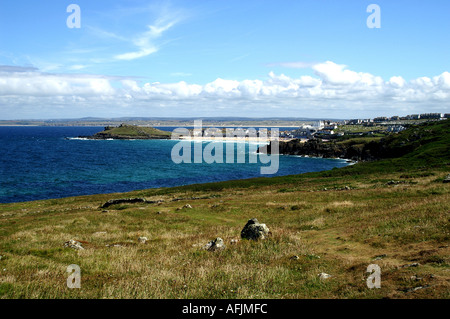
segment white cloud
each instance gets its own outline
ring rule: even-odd
[[[177,23],[177,19],[166,20],[169,19],[164,17],[157,20],[154,25],[149,25],[147,31],[141,34],[134,38],[132,42],[139,50],[131,52],[116,55],[114,59],[121,60],[132,60],[144,57],[154,53],[158,51],[158,47],[155,43],[156,39],[162,36],[163,33],[173,27]]]
[[[164,105],[164,112],[174,112],[170,115],[200,116],[219,115],[218,110],[234,115],[251,116],[286,116],[293,114],[304,116],[303,112],[339,117],[354,117],[371,112],[375,115],[434,111],[449,112],[450,104],[450,73],[446,72],[434,77],[422,77],[408,81],[399,76],[392,77],[386,81],[380,77],[367,73],[355,72],[342,65],[328,61],[313,66],[316,76],[302,76],[295,78],[271,72],[263,79],[249,79],[241,81],[220,78],[202,85],[183,81],[174,83],[141,83],[132,78],[114,77],[80,74],[50,74],[28,67],[0,66],[0,107],[3,115],[7,109],[17,113],[39,105],[46,108],[47,112],[60,112],[66,114],[72,114],[77,106],[82,106],[79,110],[81,117],[85,114],[81,112],[87,108],[100,116],[114,112],[126,115],[134,112],[144,115],[151,110],[163,110],[160,105]]]

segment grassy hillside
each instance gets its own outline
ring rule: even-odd
[[[390,134],[385,137],[360,137],[348,139],[341,141],[324,141],[317,139],[312,139],[304,143],[296,139],[289,141],[279,143],[279,151],[281,154],[300,155],[305,155],[329,158],[334,158],[338,157],[352,159],[360,161],[370,161],[382,159],[397,158],[401,158],[401,162],[405,161],[404,155],[410,159],[409,164],[418,165],[434,165],[436,160],[441,162],[450,156],[450,140],[448,132],[450,131],[450,122],[445,120],[437,122],[425,123],[416,126],[412,126],[406,130],[396,134]],[[260,147],[260,151],[264,153],[271,152],[271,145]]]
[[[171,138],[171,132],[164,131],[151,127],[144,127],[129,125],[121,125],[117,127],[106,127],[104,131],[95,134],[92,138],[107,139],[105,138],[126,139],[161,139]]]
[[[0,205],[0,298],[450,298],[450,205],[450,183],[442,183],[449,172],[449,133],[447,121],[440,123],[410,129],[392,137],[384,144],[394,157],[401,148],[403,156],[358,164],[325,172],[138,191],[122,194],[99,195]],[[257,242],[242,240],[235,244],[230,241],[238,238],[247,220],[255,217],[270,228],[272,234],[269,239]],[[381,289],[370,289],[366,287],[367,266],[374,263],[381,267]],[[66,267],[71,264],[80,265],[82,275],[81,289],[68,289]],[[216,236],[223,238],[227,246],[224,251],[210,252],[201,248]],[[109,199],[146,198],[146,203],[112,205],[105,209],[99,207]],[[63,247],[63,243],[72,239],[80,241],[86,250],[75,250]],[[332,275],[327,279],[319,279],[318,274],[323,272]],[[145,244],[137,242],[140,235],[149,238]],[[183,208],[187,203],[193,208]]]

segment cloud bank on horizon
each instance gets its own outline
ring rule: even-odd
[[[347,66],[327,61],[311,65],[314,76],[305,75],[295,78],[271,72],[263,79],[248,79],[240,81],[218,78],[211,82],[202,85],[183,81],[171,83],[142,83],[134,78],[81,74],[65,74],[45,73],[33,68],[23,68],[8,66],[0,66],[0,103],[3,109],[11,108],[11,114],[17,114],[17,108],[23,108],[32,114],[44,114],[48,109],[58,108],[66,114],[81,114],[79,107],[98,116],[122,115],[137,114],[150,114],[166,116],[171,114],[197,116],[214,115],[215,110],[220,109],[226,115],[269,116],[280,116],[280,109],[294,112],[298,116],[308,113],[319,107],[325,109],[335,117],[361,114],[370,109],[390,115],[425,109],[438,112],[450,109],[450,73],[446,72],[432,77],[421,77],[408,81],[399,76],[394,76],[387,80],[372,74],[350,70]],[[99,113],[89,111],[99,106]]]

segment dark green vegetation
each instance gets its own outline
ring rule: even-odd
[[[279,147],[281,154],[304,155],[319,157],[334,158],[345,158],[360,161],[371,161],[380,159],[399,158],[405,155],[407,157],[410,164],[430,164],[430,161],[442,161],[450,151],[450,139],[447,134],[450,130],[450,122],[446,120],[438,122],[430,122],[415,126],[412,126],[408,129],[397,134],[391,134],[382,138],[377,137],[367,138],[353,138],[338,142],[334,141],[323,142],[317,139],[313,139],[303,143],[298,140],[294,140],[287,142],[280,142]],[[263,152],[270,152],[271,148],[270,145],[266,148],[262,148]],[[400,159],[403,162],[405,158]]]
[[[325,172],[138,191],[122,194],[99,195],[0,205],[0,297],[7,298],[450,298],[450,205],[450,183],[442,183],[450,171],[449,131],[447,120],[437,123],[414,127],[388,138],[384,143],[388,156],[378,161],[362,163]],[[256,218],[270,228],[272,236],[263,241],[256,242],[243,240],[233,245],[231,239],[239,239],[240,232],[249,218]],[[381,266],[381,289],[370,289],[366,287],[367,267],[370,263]],[[71,264],[80,265],[82,274],[81,289],[68,289],[66,267]],[[227,247],[224,251],[208,252],[201,247],[216,237],[222,237]],[[85,251],[62,247],[63,243],[71,239],[81,241]],[[145,198],[147,201],[118,201],[105,208],[99,208],[110,199]],[[319,279],[318,274],[324,272],[333,276],[327,279]],[[145,244],[138,243],[139,235],[149,238]],[[188,204],[193,208],[182,208]]]
[[[121,125],[117,127],[106,127],[104,131],[95,134],[91,137],[87,138],[98,139],[170,139],[171,135],[171,132],[164,131],[151,127],[142,127],[130,125]]]

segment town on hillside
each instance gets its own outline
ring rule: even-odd
[[[317,138],[325,140],[336,139],[343,139],[355,137],[381,137],[390,133],[397,133],[403,130],[410,125],[431,121],[445,120],[450,118],[450,113],[425,113],[423,114],[416,114],[404,116],[378,117],[371,119],[354,119],[337,121],[325,120],[319,120],[309,124],[302,125],[298,128],[291,130],[284,130],[280,132],[280,139],[298,139],[307,140],[313,138]]]

